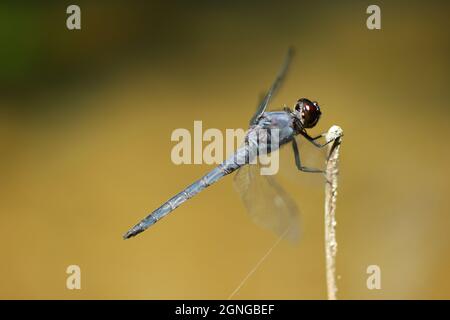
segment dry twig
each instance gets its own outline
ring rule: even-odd
[[[325,206],[325,244],[326,266],[327,290],[329,300],[336,300],[337,298],[336,271],[335,262],[337,250],[336,231],[335,232],[336,222],[335,216],[338,182],[338,164],[340,148],[343,132],[341,128],[337,126],[332,126],[329,130],[326,136],[326,141],[334,140],[334,142],[330,143],[329,151],[326,164]]]

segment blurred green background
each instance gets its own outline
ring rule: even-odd
[[[450,220],[448,152],[449,122],[449,4],[445,1],[312,1],[207,1],[80,1],[82,30],[70,32],[66,27],[66,7],[73,2],[60,1],[33,3],[3,2],[0,6],[0,221],[0,298],[117,299],[226,299],[277,238],[252,223],[232,186],[231,176],[198,195],[147,232],[126,242],[121,234],[164,201],[213,167],[206,165],[174,165],[170,159],[172,130],[193,127],[193,120],[202,120],[204,128],[245,128],[261,92],[270,86],[289,45],[296,46],[297,55],[286,83],[270,107],[274,110],[305,96],[319,101],[324,114],[312,136],[338,123],[344,130],[337,215],[339,299],[450,299]],[[290,148],[280,153],[284,164],[278,180],[299,204],[302,212],[302,240],[297,247],[283,241],[233,298],[240,299],[326,299],[323,221],[323,178],[296,172]],[[371,3],[381,6],[382,29],[373,31],[366,29],[366,9]],[[66,267],[72,264],[81,266],[82,290],[66,290]],[[373,264],[381,266],[381,290],[366,289],[366,267]]]

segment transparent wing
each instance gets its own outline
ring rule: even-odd
[[[291,47],[289,49],[283,64],[274,82],[269,90],[260,103],[255,113],[251,119],[249,123],[251,125],[255,124],[262,113],[264,113],[272,96],[274,96],[281,85],[285,77],[287,72],[295,50]]]
[[[299,218],[298,209],[294,201],[286,192],[275,180],[273,176],[261,175],[259,165],[250,164],[244,166],[239,169],[234,178],[234,185],[253,221],[262,227],[270,230],[274,232],[278,235],[286,234],[285,238],[296,243],[299,237]]]

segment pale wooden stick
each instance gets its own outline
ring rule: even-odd
[[[327,288],[328,300],[336,300],[337,296],[336,271],[335,262],[337,250],[336,231],[335,232],[336,223],[335,214],[338,183],[338,165],[340,146],[342,140],[343,130],[338,126],[333,125],[329,130],[326,136],[326,141],[335,140],[330,144],[328,156],[326,164],[325,206],[325,247],[326,269]]]

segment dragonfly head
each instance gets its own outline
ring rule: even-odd
[[[303,98],[298,100],[294,108],[294,112],[297,117],[301,122],[304,128],[311,128],[315,126],[319,120],[321,115],[320,107],[316,101],[312,102],[305,98]]]

